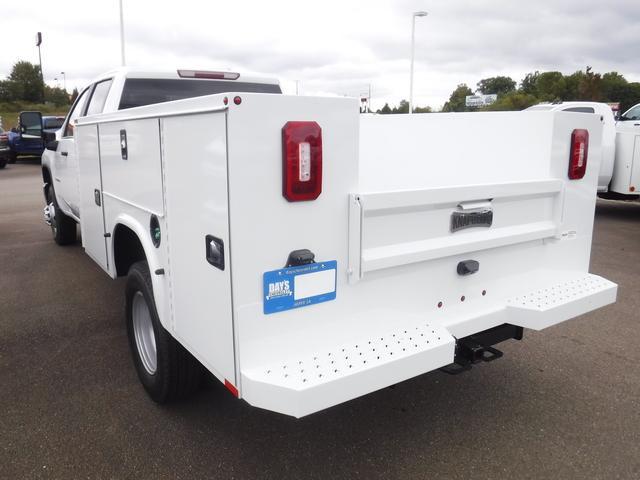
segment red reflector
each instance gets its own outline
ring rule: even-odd
[[[241,97],[239,96],[235,96],[233,100],[235,105],[240,105],[242,101]]]
[[[240,396],[238,390],[232,383],[225,379],[224,386],[236,397]]]
[[[239,78],[240,74],[235,72],[227,72],[207,71],[185,70],[177,70],[178,75],[182,78],[191,78],[212,79],[216,79],[235,80]]]
[[[582,179],[584,176],[586,171],[588,154],[589,134],[586,129],[574,129],[571,136],[571,141],[569,165],[568,175],[569,179]]]
[[[283,147],[283,195],[289,202],[312,200],[316,199],[322,192],[322,145],[321,128],[316,122],[304,121],[292,121],[286,123],[282,129]]]

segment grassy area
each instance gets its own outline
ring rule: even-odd
[[[46,115],[65,116],[69,107],[46,104],[4,103],[0,103],[0,117],[2,120],[2,127],[6,130],[8,130],[16,125],[18,116],[21,111],[39,111]]]

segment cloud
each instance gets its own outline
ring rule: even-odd
[[[360,95],[372,89],[374,107],[408,98],[411,12],[426,9],[430,16],[416,19],[415,103],[441,106],[458,83],[466,82],[473,88],[481,78],[501,74],[520,80],[527,72],[537,70],[558,70],[569,73],[590,65],[597,71],[618,71],[631,80],[640,81],[640,64],[636,61],[640,45],[640,3],[636,0],[542,0],[534,3],[505,0],[462,0],[443,2],[412,0],[389,1],[373,0],[306,2],[287,0],[276,2],[241,1],[227,2],[124,0],[127,64],[151,68],[227,68],[243,72],[280,77],[287,92],[294,93],[296,80],[304,94]],[[33,38],[38,30],[44,32],[43,61],[45,76],[50,83],[65,70],[69,87],[82,85],[101,72],[118,66],[120,60],[119,21],[116,0],[88,3],[80,0],[65,1],[66,10],[52,9],[49,1],[33,0],[27,5],[14,2],[4,5],[0,39],[4,47],[0,62],[0,74],[7,74],[16,59],[38,60]]]

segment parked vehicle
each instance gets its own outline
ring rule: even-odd
[[[602,158],[598,182],[598,195],[604,198],[624,199],[628,198],[633,199],[638,198],[638,190],[640,186],[640,105],[635,106],[625,113],[617,121],[609,104],[596,102],[562,102],[560,103],[545,103],[529,107],[526,111],[564,111],[595,114],[600,116],[603,124],[602,135]]]
[[[39,126],[20,123],[14,131],[8,133],[8,141],[10,150],[9,157],[9,163],[14,163],[19,156],[42,156],[44,149],[44,141],[42,136],[26,135],[25,137],[25,132],[36,130]],[[38,130],[45,135],[55,136],[55,132],[60,129],[64,121],[65,117],[57,116],[26,116],[20,115],[20,119],[25,118],[40,118],[42,123]]]
[[[622,114],[616,124],[616,158],[610,190],[617,193],[628,196],[633,195],[636,199],[640,191],[640,105],[639,103]]]
[[[426,115],[359,115],[358,99],[268,95],[281,91],[276,81],[250,79],[228,72],[172,72],[159,74],[120,70],[101,76],[79,95],[56,141],[48,143],[43,159],[45,216],[59,245],[74,242],[79,221],[85,252],[113,278],[127,276],[125,291],[127,326],[134,363],[141,382],[153,401],[166,402],[195,392],[204,369],[209,371],[235,395],[258,407],[300,417],[441,367],[452,374],[501,355],[495,343],[523,336],[523,328],[542,329],[616,301],[617,285],[588,272],[596,189],[602,153],[602,123],[597,116],[563,112],[498,112]],[[164,103],[154,102],[192,96],[193,92],[215,94]]]
[[[8,136],[2,127],[0,127],[0,169],[4,169],[8,162],[10,150],[8,144]]]

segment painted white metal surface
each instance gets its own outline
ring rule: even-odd
[[[169,258],[166,269],[171,287],[171,300],[172,330],[175,337],[222,381],[226,379],[235,384],[235,362],[231,297],[231,258],[228,251],[234,246],[230,243],[227,179],[226,112],[214,113],[161,119],[166,213],[166,240]],[[224,240],[225,269],[221,270],[206,262],[205,238],[208,234]]]
[[[154,293],[163,325],[220,379],[229,379],[251,404],[298,417],[451,363],[454,340],[507,322],[541,329],[615,300],[615,284],[604,283],[567,300],[558,292],[578,279],[590,283],[588,269],[596,190],[601,154],[601,125],[597,116],[550,112],[393,116],[359,116],[356,99],[275,96],[243,93],[241,105],[222,106],[222,94],[82,119],[79,128],[99,128],[108,151],[103,156],[104,202],[106,230],[115,234],[120,223],[139,234],[152,269],[165,268],[165,275],[153,275]],[[262,303],[262,273],[283,268],[291,250],[309,248],[319,261],[337,261],[336,300],[265,316]],[[281,126],[291,120],[314,120],[323,128],[323,193],[314,201],[289,203],[282,196]],[[570,134],[577,127],[593,132],[586,178],[571,182],[567,180]],[[450,232],[451,213],[481,206],[493,210],[493,226]],[[208,234],[224,239],[226,267],[222,272],[206,262],[204,237]],[[525,295],[551,288],[555,291],[553,308],[532,308],[516,304]],[[158,213],[163,234],[159,249],[151,245],[148,231],[150,214]],[[135,162],[123,161],[114,135],[125,127]],[[470,258],[479,261],[480,271],[464,278],[456,273],[457,263]],[[321,276],[301,287],[312,293],[328,288],[327,278]],[[280,373],[301,363],[321,372],[308,377],[306,367],[287,377]],[[377,359],[372,348],[385,348],[388,356]],[[321,360],[344,352],[339,364]],[[113,257],[113,238],[108,238],[106,251]],[[413,330],[427,340],[413,344]],[[396,338],[394,346],[381,347],[388,338]]]
[[[622,194],[638,194],[640,191],[640,127],[635,130],[627,128],[617,132],[616,140],[616,158],[617,158],[613,172],[613,177],[611,185],[611,190]]]
[[[83,160],[79,164],[79,187],[80,209],[83,213],[83,220],[80,225],[81,229],[82,243],[86,253],[104,269],[108,271],[108,264],[105,231],[102,190],[102,180],[99,137],[97,124],[79,130],[76,138],[78,146],[77,155]]]
[[[547,103],[538,104],[528,108],[525,111],[573,112],[579,115],[595,115],[600,116],[602,122],[601,151],[601,164],[598,177],[598,192],[607,192],[611,183],[614,170],[614,164],[618,161],[616,155],[616,123],[613,112],[609,104],[599,102],[568,101],[555,104]]]
[[[522,294],[508,300],[507,305],[510,314],[517,318],[519,325],[536,330],[540,330],[561,322],[568,318],[572,318],[609,304],[615,302],[617,293],[617,285],[599,276],[590,274],[584,274],[576,276],[561,283],[552,284],[536,290]]]
[[[100,123],[100,140],[103,186],[106,195],[125,200],[146,210],[162,215],[163,208],[162,187],[162,173],[160,167],[160,147],[159,124],[158,119],[147,119],[145,120],[131,120],[118,123]],[[121,150],[121,131],[126,132],[128,157],[124,159]]]
[[[439,368],[453,362],[455,339],[443,328],[429,323],[419,317],[399,328],[389,328],[381,331],[371,330],[363,332],[360,338],[349,343],[337,344],[332,348],[313,350],[300,357],[283,357],[282,361],[243,371],[243,397],[250,403],[278,412],[300,417],[410,378],[427,371]]]

